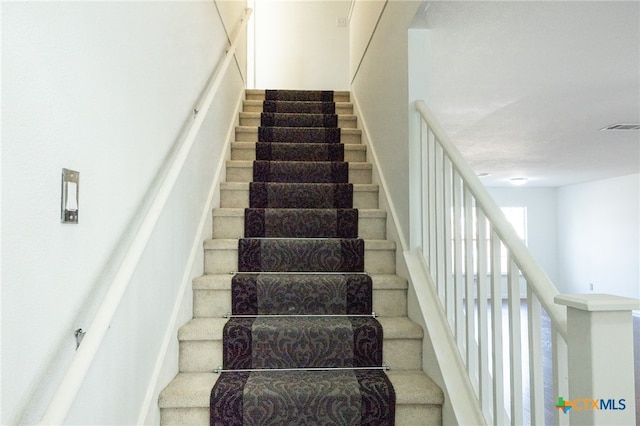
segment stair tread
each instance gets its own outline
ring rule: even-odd
[[[249,191],[249,182],[220,182],[221,190],[229,189],[238,190],[244,190]],[[378,191],[378,184],[362,184],[354,183],[353,186],[354,192],[361,191]]]
[[[247,149],[255,149],[256,142],[247,142],[235,141],[230,143],[232,148]],[[365,145],[357,144],[344,144],[345,150],[360,151],[366,151],[367,147]]]
[[[262,113],[263,112],[247,112],[244,111],[240,112],[240,117],[243,118],[260,118]],[[340,119],[350,120],[354,120],[358,117],[357,116],[353,114],[340,114],[336,113],[336,115],[338,115]],[[294,113],[269,113],[272,114],[296,114]],[[319,113],[315,115],[326,115],[324,114],[319,114]],[[262,102],[259,101],[261,106]],[[340,103],[336,103],[336,105],[340,104]]]
[[[230,208],[214,208],[212,214],[216,217],[244,217],[244,208]],[[386,218],[387,214],[385,210],[377,209],[358,209],[359,213],[359,218]]]
[[[230,290],[231,286],[232,274],[206,274],[193,279],[193,289],[204,290]],[[374,290],[383,289],[398,289],[405,290],[408,286],[407,280],[397,275],[385,274],[371,274],[372,281]]]
[[[393,385],[396,392],[397,404],[444,404],[444,395],[440,388],[428,375],[421,371],[411,370],[389,370],[386,373]]]
[[[264,95],[268,89],[246,89],[245,92],[247,96],[260,95]],[[350,91],[342,90],[333,90],[330,92],[334,92],[334,96],[346,96],[350,95]],[[312,92],[316,92],[316,90],[299,90],[303,92],[307,91]],[[286,90],[288,89],[283,89]]]
[[[216,239],[208,239],[204,241],[204,249],[238,249],[238,239],[228,239],[218,238]],[[395,250],[396,246],[396,242],[389,240],[385,240],[365,239],[365,250]],[[283,239],[299,240],[305,238],[280,238]],[[345,238],[325,238],[329,240],[338,239],[346,240]]]
[[[193,340],[222,340],[222,331],[227,320],[226,318],[216,318],[202,317],[200,318],[194,318],[180,328],[178,332],[178,338],[180,341]],[[423,336],[422,328],[407,317],[379,317],[377,318],[384,329],[384,340],[397,339],[421,339]]]
[[[184,408],[209,407],[210,392],[220,374],[213,373],[183,373],[178,374],[161,393],[159,397],[159,408]],[[390,370],[386,372],[396,391],[396,404],[401,405],[434,405],[443,404],[444,398],[441,389],[421,370]]]
[[[236,132],[257,133],[258,133],[258,130],[259,126],[244,126],[240,125],[235,127]],[[341,129],[341,133],[345,135],[348,134],[352,134],[359,135],[363,132],[362,131],[361,129],[353,128],[339,128]]]
[[[232,159],[226,161],[227,167],[241,167],[252,168],[255,161],[253,160],[236,160]],[[372,168],[371,163],[365,162],[355,162],[351,161],[353,162],[348,162],[349,169],[364,169],[371,170]],[[259,160],[262,161],[275,162],[282,163],[287,162],[312,163],[325,163],[330,161],[316,161],[315,162],[309,161],[294,161],[272,160]]]
[[[255,105],[262,106],[263,104],[263,100],[248,99],[243,101],[245,105]],[[334,102],[337,108],[339,105],[344,106],[352,106],[353,104],[352,102],[336,101]]]

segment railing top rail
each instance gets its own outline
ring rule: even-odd
[[[196,111],[194,120],[185,136],[180,142],[176,153],[148,210],[129,247],[89,328],[75,354],[42,419],[40,424],[63,424],[70,408],[94,359],[140,259],[187,158],[214,98],[222,82],[225,71],[230,63],[235,52],[242,32],[253,10],[247,8],[241,20],[241,25],[225,55],[221,64],[215,71],[215,75],[206,89],[202,101]]]
[[[514,260],[519,267],[528,284],[544,307],[555,327],[566,341],[567,335],[567,322],[566,309],[556,304],[553,299],[559,292],[540,265],[531,254],[525,245],[515,232],[502,211],[495,202],[480,180],[467,163],[457,148],[440,125],[423,100],[417,100],[416,108],[439,142],[466,186],[474,197],[476,202],[491,221],[496,232],[504,244],[511,252]]]

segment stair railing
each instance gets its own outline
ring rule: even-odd
[[[576,371],[570,366],[589,356],[595,370],[603,362],[612,370],[607,359],[596,360],[578,349],[580,339],[599,339],[602,329],[590,331],[590,336],[577,336],[568,332],[586,321],[567,315],[567,311],[596,312],[598,296],[604,296],[607,301],[603,311],[626,311],[630,325],[632,309],[637,309],[637,300],[606,295],[588,295],[575,304],[574,296],[562,296],[524,244],[493,199],[434,117],[423,101],[416,101],[419,124],[411,160],[411,228],[410,257],[416,260],[433,286],[433,298],[438,299],[442,322],[448,324],[449,336],[455,346],[485,420],[489,424],[568,424],[570,416],[555,406],[560,396],[599,397],[613,398],[615,395],[591,395],[595,387],[585,387],[582,376],[595,377],[599,372]],[[584,418],[585,424],[594,424],[597,420]],[[574,409],[572,421],[582,414]],[[632,395],[626,405],[633,405]],[[626,305],[618,309],[615,304]]]
[[[166,203],[174,187],[203,124],[208,111],[223,80],[226,71],[234,57],[242,33],[248,21],[253,9],[247,9],[234,38],[223,59],[213,73],[200,101],[193,111],[194,118],[184,137],[180,142],[175,155],[150,206],[129,246],[119,267],[93,320],[79,346],[40,423],[44,425],[58,425],[63,423],[106,334],[139,262]]]

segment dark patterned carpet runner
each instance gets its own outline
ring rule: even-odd
[[[286,237],[303,238],[358,238],[358,209],[316,209],[312,208],[304,209],[296,209],[250,208],[245,210],[244,221],[244,237],[259,237],[282,238]]]
[[[353,207],[353,186],[348,183],[348,165],[345,161],[332,91],[266,91],[250,190],[250,207],[245,210],[244,238],[238,241],[238,273],[232,278],[232,310],[223,332],[223,369],[211,393],[210,425],[394,425],[395,393],[382,367],[383,330],[372,314],[372,280],[364,271],[364,241],[358,238],[358,212]]]

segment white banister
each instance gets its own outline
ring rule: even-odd
[[[410,188],[420,188],[422,194],[412,193],[410,234],[419,233],[421,246],[412,245],[410,249],[423,271],[429,274],[438,307],[450,328],[449,333],[463,363],[477,404],[486,423],[498,425],[544,424],[552,421],[556,424],[633,424],[635,420],[635,400],[633,375],[631,310],[640,307],[640,301],[608,295],[561,295],[526,247],[488,192],[435,119],[423,101],[417,101],[419,140],[412,144],[413,154],[421,156],[410,164],[421,169],[409,171],[412,178],[420,177],[420,183],[411,182]],[[552,405],[544,391],[552,386],[554,398],[566,397],[567,404],[574,404],[573,412],[568,414]],[[603,407],[591,409],[579,406],[588,398],[592,406],[598,398]]]
[[[40,424],[58,425],[63,423],[105,336],[141,257],[158,220],[181,172],[223,78],[226,71],[233,58],[240,39],[239,35],[243,32],[252,10],[247,9],[241,21],[241,25],[221,64],[216,69],[209,85],[204,92],[203,100],[195,110],[195,117],[185,136],[181,141],[174,157],[150,206],[125,254],[123,259],[95,316],[74,356],[43,417]]]

